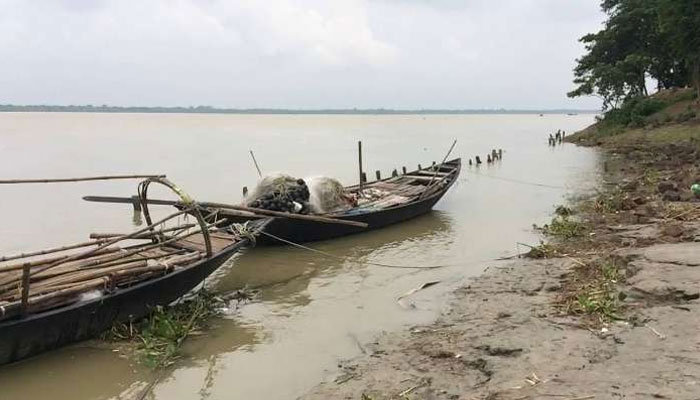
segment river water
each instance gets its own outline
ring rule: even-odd
[[[0,178],[38,178],[137,173],[164,173],[197,200],[239,202],[243,185],[253,186],[258,175],[247,151],[254,150],[263,172],[283,171],[301,177],[327,174],[349,185],[357,182],[357,140],[362,140],[365,169],[370,177],[379,169],[385,177],[393,169],[440,161],[454,139],[458,141],[452,156],[462,156],[464,167],[459,181],[430,214],[396,226],[356,236],[311,244],[315,248],[344,257],[344,261],[289,247],[257,248],[240,253],[207,281],[214,290],[226,292],[247,286],[261,289],[257,300],[227,313],[204,335],[187,341],[182,356],[171,369],[153,372],[103,344],[91,341],[60,349],[13,365],[0,367],[0,399],[134,399],[152,382],[156,382],[147,399],[294,399],[322,380],[335,378],[338,361],[360,355],[367,344],[380,334],[431,321],[440,312],[450,292],[495,263],[496,258],[528,250],[516,243],[537,243],[539,239],[531,224],[548,222],[556,205],[564,202],[569,195],[593,188],[598,177],[598,155],[592,150],[565,144],[552,149],[547,144],[547,135],[559,128],[571,133],[592,123],[594,115],[411,115],[389,116],[345,115],[252,115],[0,113]],[[121,232],[133,229],[130,206],[83,202],[81,196],[91,194],[124,196],[135,194],[136,182],[111,182],[0,186],[4,214],[0,231],[0,255],[84,241],[90,232]],[[466,160],[476,155],[484,156],[493,148],[503,148],[503,160],[491,166],[467,167]],[[426,270],[391,269],[368,265],[362,261],[411,266],[446,264],[445,268]],[[423,283],[437,280],[441,282],[398,303],[397,297]],[[154,190],[150,197],[173,197],[162,191]]]

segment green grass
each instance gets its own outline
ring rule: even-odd
[[[525,257],[539,259],[546,258],[550,258],[556,256],[557,252],[555,246],[544,242],[540,242],[538,246],[531,247],[529,251],[525,255]]]
[[[608,259],[598,263],[579,267],[575,272],[568,292],[563,301],[568,313],[589,316],[598,324],[614,320],[622,319],[622,302],[625,297],[624,293],[617,290],[617,284],[624,280],[624,276],[621,272],[620,262],[614,259]]]
[[[583,236],[587,230],[586,226],[581,222],[569,217],[570,216],[556,215],[551,221],[551,222],[540,227],[535,226],[535,228],[547,235],[559,237],[565,239],[569,239]]]
[[[555,215],[557,215],[563,217],[568,217],[574,214],[573,210],[569,207],[562,205],[558,205],[555,209]]]
[[[627,195],[619,186],[616,186],[604,192],[599,193],[594,202],[594,210],[599,212],[610,213],[614,213],[623,210],[624,208]]]
[[[593,144],[605,143],[620,144],[647,139],[660,144],[672,143],[678,140],[683,140],[697,134],[698,129],[691,121],[696,121],[700,112],[694,90],[682,89],[678,90],[667,90],[645,98],[640,97],[629,99],[620,108],[608,111],[598,119],[597,123],[581,131],[567,137],[567,141]]]
[[[195,296],[171,306],[164,307],[160,306],[154,308],[147,317],[135,322],[115,324],[110,331],[106,332],[103,338],[112,341],[124,341],[132,343],[135,351],[142,363],[151,368],[158,368],[170,365],[179,357],[179,349],[186,338],[202,330],[210,319],[220,315],[220,310],[224,301],[205,290],[201,290]]]

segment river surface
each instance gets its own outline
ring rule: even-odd
[[[295,399],[322,380],[335,378],[339,361],[360,355],[367,344],[380,334],[433,320],[444,306],[450,292],[495,263],[494,259],[528,250],[517,242],[535,244],[540,240],[531,224],[548,222],[556,205],[564,202],[569,195],[593,188],[598,177],[598,156],[593,150],[567,145],[548,147],[547,135],[559,128],[571,133],[592,123],[594,115],[412,115],[390,116],[344,115],[253,115],[0,113],[0,179],[61,177],[137,173],[164,173],[197,200],[239,202],[243,185],[253,187],[258,176],[248,151],[253,149],[263,172],[283,171],[301,177],[328,175],[348,185],[357,183],[357,140],[362,140],[365,169],[371,177],[377,169],[385,176],[395,168],[423,166],[442,159],[454,139],[458,141],[452,157],[463,157],[463,172],[458,182],[428,215],[388,228],[352,237],[310,244],[315,248],[343,257],[343,261],[291,247],[254,248],[236,256],[207,281],[215,291],[227,292],[247,286],[261,291],[253,302],[228,312],[204,335],[187,341],[182,356],[171,369],[153,372],[98,342],[83,342],[0,369],[0,399],[134,399],[153,381],[157,382],[146,399]],[[82,195],[134,195],[137,182],[107,182],[0,186],[3,212],[0,234],[0,255],[84,241],[90,232],[123,232],[133,229],[131,206],[83,202]],[[491,148],[503,148],[503,160],[491,166],[467,167],[467,159],[479,154],[484,161]],[[449,265],[441,269],[421,270],[393,269],[369,265],[365,261],[408,266]],[[423,283],[437,280],[441,282],[398,303],[396,298]],[[150,197],[173,197],[154,188]]]

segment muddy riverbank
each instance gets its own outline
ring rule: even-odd
[[[700,392],[700,343],[697,332],[700,315],[700,200],[690,193],[690,183],[700,181],[700,127],[692,122],[645,130],[634,130],[606,139],[575,136],[571,140],[600,146],[606,157],[604,179],[598,194],[564,208],[544,230],[549,233],[548,241],[531,253],[539,258],[490,263],[488,271],[454,292],[450,304],[435,323],[411,328],[406,332],[386,334],[365,347],[365,355],[339,364],[337,375],[302,398],[309,399],[590,399],[643,398],[697,399]]]

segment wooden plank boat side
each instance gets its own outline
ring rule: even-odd
[[[92,300],[80,301],[67,306],[30,315],[24,318],[0,322],[0,365],[20,360],[68,344],[92,337],[108,329],[116,322],[124,322],[145,316],[151,308],[157,305],[166,305],[188,293],[240,249],[249,243],[249,239],[243,238],[208,258],[198,261],[191,265],[163,276],[139,283]]]
[[[391,207],[375,210],[370,209],[354,214],[333,214],[332,217],[345,220],[349,220],[367,223],[368,227],[364,228],[342,225],[321,224],[304,221],[295,221],[277,218],[272,219],[263,232],[297,243],[308,242],[330,239],[360,233],[398,223],[417,217],[431,211],[434,206],[456,181],[461,170],[461,159],[456,159],[444,163],[452,167],[452,172],[447,176],[435,179],[436,181],[443,179],[444,183],[424,198]],[[257,244],[274,245],[285,244],[262,233],[257,240]],[[228,218],[229,222],[242,223],[250,219],[245,217],[229,216],[222,212],[221,216]],[[347,190],[355,190],[358,186],[350,186]],[[378,182],[388,181],[396,178],[389,178]],[[371,187],[371,182],[367,187]]]

